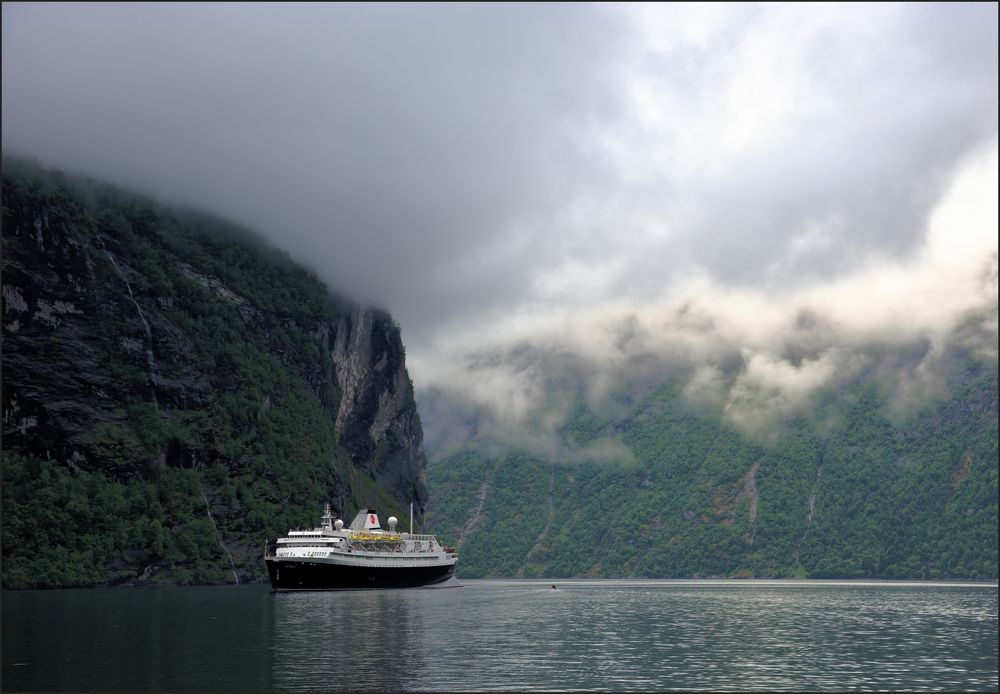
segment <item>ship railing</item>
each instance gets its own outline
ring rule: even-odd
[[[419,541],[435,541],[436,539],[435,535],[423,534],[406,534],[405,537],[406,540]]]
[[[404,541],[399,535],[362,533],[354,533],[350,539],[354,542],[372,542],[395,543],[400,543]]]

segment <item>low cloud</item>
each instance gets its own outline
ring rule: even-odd
[[[997,361],[997,147],[995,142],[968,159],[927,217],[923,242],[913,257],[899,262],[877,257],[844,277],[784,293],[726,287],[703,276],[676,287],[660,299],[643,305],[610,303],[570,314],[522,314],[494,326],[488,337],[480,334],[452,342],[455,352],[413,366],[434,399],[462,392],[467,402],[494,417],[490,428],[475,432],[475,439],[486,440],[497,434],[511,442],[548,431],[548,441],[558,440],[557,434],[574,402],[584,400],[597,412],[625,393],[642,395],[672,376],[684,379],[683,398],[693,405],[714,407],[730,424],[753,436],[769,436],[786,420],[809,411],[813,396],[823,388],[864,375],[874,377],[887,392],[891,418],[903,418],[921,402],[947,395],[944,376],[950,349],[961,349],[988,363]],[[492,345],[488,353],[466,351],[487,342]]]
[[[744,366],[726,392],[722,412],[727,419],[747,433],[756,434],[773,430],[781,422],[808,411],[811,397],[821,388],[831,383],[835,377],[846,380],[857,374],[868,360],[860,354],[845,354],[839,349],[833,348],[812,359],[803,359],[798,365],[770,354],[755,353],[745,349],[743,356]]]

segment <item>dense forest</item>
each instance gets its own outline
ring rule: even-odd
[[[564,450],[604,439],[617,441],[629,453],[617,462],[572,462],[572,454],[558,459],[514,447],[488,453],[473,447],[431,458],[429,473],[431,500],[428,524],[447,541],[461,548],[460,577],[783,577],[917,579],[997,579],[997,364],[957,349],[949,355],[948,396],[928,400],[902,418],[888,416],[890,395],[869,372],[822,393],[772,438],[751,437],[725,421],[720,412],[692,406],[682,397],[683,375],[675,376],[636,401],[622,396],[608,410],[620,413],[614,417],[591,410],[582,396],[559,432]]]
[[[46,170],[32,162],[3,158],[3,586],[8,588],[150,583],[182,584],[256,581],[264,578],[263,543],[294,527],[313,527],[328,501],[338,514],[352,516],[363,503],[400,516],[414,501],[419,522],[426,504],[422,437],[398,328],[389,315],[338,298],[316,277],[245,229],[203,213],[165,208],[148,198],[91,180]]]

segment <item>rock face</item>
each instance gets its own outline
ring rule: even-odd
[[[11,214],[4,217],[3,312],[3,416],[5,427],[14,426],[20,436],[5,437],[5,446],[43,457],[83,464],[96,463],[86,436],[102,423],[117,423],[123,418],[117,407],[130,396],[144,396],[164,408],[176,403],[196,407],[209,403],[209,382],[195,369],[191,341],[155,307],[144,310],[134,295],[148,289],[148,282],[130,266],[111,238],[86,225],[70,219],[43,204],[27,204],[5,188],[4,203]],[[109,366],[128,366],[130,378],[122,379]],[[144,372],[142,381],[131,376]]]
[[[140,197],[4,159],[3,192],[3,576],[5,587],[157,582],[190,583],[259,580],[263,575],[262,542],[296,525],[313,525],[328,501],[339,515],[350,516],[360,505],[378,505],[387,513],[407,513],[411,501],[418,525],[426,508],[425,459],[420,426],[399,329],[387,313],[334,297],[316,278],[248,233],[204,215],[166,210]],[[40,555],[27,549],[41,537],[49,546]]]
[[[385,482],[396,498],[414,501],[414,511],[422,516],[426,508],[426,459],[422,442],[422,432],[411,381],[405,367],[405,354],[398,328],[387,313],[357,304],[338,319],[332,356],[343,395],[334,426],[337,439],[356,460],[368,461],[367,471]]]

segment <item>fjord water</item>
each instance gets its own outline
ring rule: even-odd
[[[830,582],[561,580],[553,582],[465,580],[459,588],[339,592],[272,593],[267,586],[3,592],[3,691],[494,691],[585,690],[630,691],[700,690],[721,691],[998,690],[998,602],[996,585]]]

